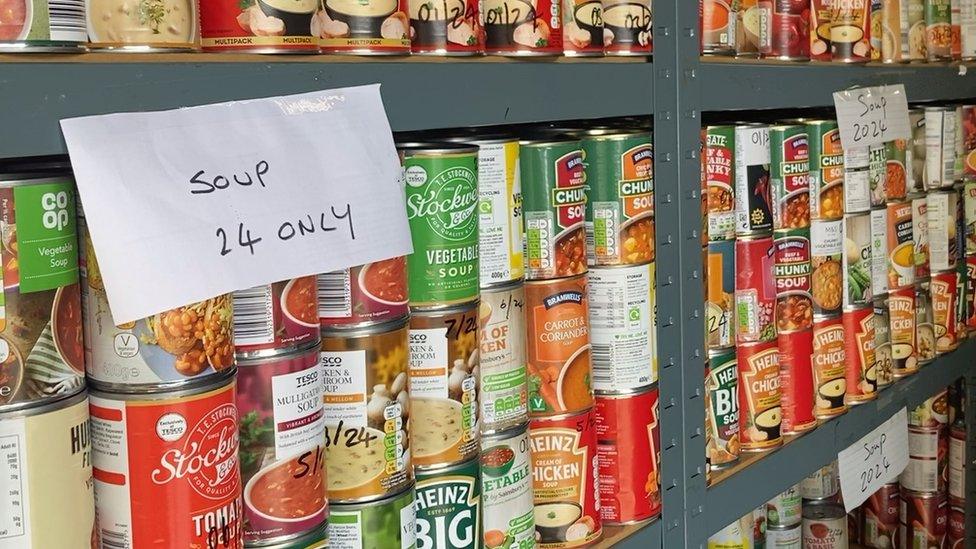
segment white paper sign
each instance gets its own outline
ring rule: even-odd
[[[907,410],[903,407],[889,419],[857,442],[838,454],[840,483],[845,507],[848,512],[860,505],[882,485],[894,481],[908,464],[908,445]]]
[[[843,148],[864,147],[881,144],[896,139],[909,139],[911,135],[909,125],[907,97],[903,84],[860,88],[834,92],[833,97]]]
[[[62,120],[62,127],[115,322],[119,324],[228,292],[285,279],[320,273],[412,252],[400,175],[401,169],[377,85],[155,112],[118,114]]]

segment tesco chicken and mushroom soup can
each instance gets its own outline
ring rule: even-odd
[[[322,329],[335,328],[356,328],[383,323],[407,317],[408,311],[406,257],[401,256],[317,275],[318,310],[319,322]]]
[[[0,296],[0,406],[6,409],[29,405],[33,402],[58,399],[81,391],[85,385],[85,368],[79,276],[78,242],[74,185],[70,177],[48,179],[0,181],[0,254],[2,285]]]
[[[307,53],[317,53],[319,48],[317,39],[322,23],[317,11],[321,4],[314,0],[301,0],[285,2],[278,0],[209,0],[200,4],[200,32],[202,50],[208,52]]]
[[[461,549],[482,549],[481,536],[482,505],[479,460],[476,458],[456,465],[417,472],[416,498],[415,502],[416,516],[416,549],[456,548]]]
[[[11,549],[44,549],[58,547],[98,547],[100,538],[95,521],[92,479],[88,400],[84,392],[72,396],[15,411],[5,412],[0,422],[0,489],[5,496],[4,514],[0,528],[0,546]]]
[[[480,456],[481,475],[483,546],[487,549],[534,547],[535,533],[532,466],[527,422],[511,429],[484,437]]]
[[[407,0],[323,0],[315,3],[315,12],[312,18],[312,34],[317,38],[321,51],[328,53],[345,53],[363,55],[393,55],[410,53],[410,24]]]
[[[478,414],[479,340],[478,301],[467,305],[439,312],[413,313],[410,318],[409,339],[409,364],[408,375],[411,452],[413,464],[421,468],[454,464],[478,456],[479,434]]]
[[[235,352],[238,358],[259,358],[317,346],[320,339],[316,276],[306,276],[236,291],[232,294],[233,304],[233,328]]]
[[[526,331],[524,286],[520,281],[504,286],[498,286],[482,290],[479,308],[480,340],[480,416],[482,432],[496,431],[516,426],[524,422],[528,416],[528,391],[525,341]]]
[[[739,410],[738,385],[739,381],[735,348],[709,352],[709,364],[706,369],[705,384],[706,428],[706,461],[712,471],[729,467],[738,460],[740,451],[739,436]]]
[[[368,503],[340,504],[331,505],[328,523],[328,547],[332,549],[415,549],[417,545],[417,531],[415,497],[415,491],[412,483],[409,488],[389,498]]]
[[[482,19],[479,12],[479,2],[475,0],[455,0],[439,2],[432,2],[421,0],[408,0],[409,14],[409,37],[411,37],[411,51],[416,54],[447,55],[453,56],[476,55],[484,52],[484,34],[481,27]]]
[[[82,51],[87,40],[84,0],[73,0],[66,2],[47,0],[30,0],[10,3],[3,23],[0,27],[0,52],[63,52]]]
[[[486,0],[482,5],[486,39],[486,50],[488,54],[515,56],[561,55],[563,51],[563,29],[562,4],[561,0]]]

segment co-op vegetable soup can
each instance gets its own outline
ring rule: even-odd
[[[53,0],[19,0],[8,3],[5,7],[3,20],[0,24],[0,52],[67,52],[83,50],[87,38],[84,15],[84,0],[57,1]]]

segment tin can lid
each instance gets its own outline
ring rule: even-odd
[[[414,155],[433,154],[431,155],[446,154],[475,153],[479,150],[477,146],[448,142],[450,141],[405,141],[396,143],[397,150],[408,155]]]
[[[840,519],[846,516],[844,507],[837,503],[824,501],[824,502],[817,501],[813,502],[808,502],[803,506],[802,513],[802,517],[807,520],[811,520]]]

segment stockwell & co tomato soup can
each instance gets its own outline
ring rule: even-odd
[[[577,412],[590,408],[593,403],[591,353],[587,280],[585,276],[549,281],[530,281],[525,284],[529,389],[529,411],[532,416],[568,412]]]
[[[0,546],[25,549],[44,549],[56,547],[79,547],[98,546],[99,534],[95,521],[92,479],[88,400],[85,392],[4,413],[0,420],[0,486],[5,496],[3,532],[0,536]]]
[[[710,351],[705,377],[706,435],[706,460],[711,470],[720,470],[733,465],[738,459],[740,451],[739,438],[739,423],[738,372],[735,348]]]
[[[525,422],[528,416],[528,392],[525,339],[526,335],[525,302],[525,291],[522,281],[482,290],[479,308],[480,340],[480,383],[481,431],[485,433],[510,428]]]
[[[482,19],[479,13],[479,2],[472,0],[453,0],[436,3],[419,0],[408,0],[410,24],[409,34],[411,38],[411,52],[417,54],[459,56],[477,55],[484,52],[484,34],[482,30]]]
[[[742,344],[737,347],[737,362],[739,382],[738,392],[740,420],[739,438],[742,451],[753,452],[766,451],[779,447],[782,443],[782,416],[780,382],[779,356],[776,341],[751,344]]]
[[[313,0],[302,0],[284,3],[273,0],[208,0],[200,3],[200,30],[202,50],[208,52],[294,53],[317,53],[319,49],[317,31],[321,24],[317,11],[321,4]]]
[[[858,404],[874,399],[877,395],[877,381],[878,375],[875,348],[876,341],[875,330],[875,319],[873,305],[845,309],[842,316],[844,332],[845,360],[845,376],[846,382],[844,402],[848,405]]]
[[[319,350],[314,348],[304,352],[239,362],[236,399],[240,424],[239,453],[243,489],[245,542],[261,544],[284,540],[299,536],[320,526],[327,518],[326,480],[324,438],[322,370],[319,366]]]
[[[320,340],[316,276],[306,276],[233,292],[234,347],[237,357],[243,359],[266,357],[317,346]]]
[[[735,292],[736,326],[735,330],[737,343],[767,342],[776,340],[775,312],[776,308],[776,286],[774,278],[775,247],[772,236],[755,236],[736,239],[735,250],[736,281]]]
[[[329,53],[340,53],[362,55],[401,55],[410,53],[410,25],[407,0],[367,0],[352,2],[345,0],[324,0],[316,5],[318,9],[312,17],[311,28],[312,34],[317,37],[322,52]]]
[[[559,549],[584,546],[599,539],[603,534],[600,508],[599,475],[595,416],[592,408],[579,413],[532,419],[530,426],[530,447],[533,466],[533,485],[536,538],[538,549]]]
[[[527,422],[512,428],[484,437],[480,456],[483,530],[483,546],[487,548],[500,547],[522,547],[531,546],[535,540],[534,505],[532,487],[532,466]]]
[[[459,464],[417,472],[416,499],[415,503],[416,515],[416,539],[418,548],[451,547],[476,549],[480,547],[480,538],[482,509],[479,459],[476,458]]]
[[[404,318],[408,315],[406,257],[400,256],[363,265],[317,275],[318,308],[319,323],[322,329],[358,328]]]
[[[58,2],[50,0],[31,0],[10,3],[0,35],[0,52],[8,53],[29,52],[56,52],[69,53],[83,51],[87,40],[84,0],[74,0],[67,2]]]
[[[235,371],[231,369],[217,377],[181,390],[163,393],[133,394],[90,392],[92,457],[98,526],[103,540],[110,539],[122,547],[192,547],[243,548],[243,518],[239,447],[239,421],[235,397]]]
[[[597,395],[595,410],[601,503],[600,510],[603,521],[608,524],[631,523],[647,519],[661,513],[659,397],[657,385],[642,391],[619,395]]]
[[[404,549],[414,549],[416,545],[417,529],[415,503],[415,491],[412,483],[409,488],[396,495],[382,500],[365,503],[351,503],[330,505],[330,514],[328,522],[328,548],[333,549],[385,549],[389,547]]]
[[[479,200],[478,191],[477,147],[450,143],[421,144],[406,143],[398,145],[404,170],[407,212],[415,252],[407,257],[409,305],[414,308],[435,308],[474,301],[478,298],[479,280],[477,204]]]

